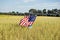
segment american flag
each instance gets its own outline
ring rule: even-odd
[[[24,18],[20,20],[20,21],[19,25],[29,27],[27,26],[31,26],[34,22],[36,18],[36,16],[32,15],[28,16],[24,16]]]

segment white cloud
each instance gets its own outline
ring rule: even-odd
[[[54,3],[39,3],[38,5],[38,3],[34,5],[30,5],[31,8],[40,9],[45,9],[43,8],[50,9],[54,9],[55,8],[60,9],[60,3],[58,2]]]
[[[23,0],[25,2],[27,2],[25,3],[36,1],[34,0]]]
[[[8,7],[10,6],[6,6],[0,7],[1,10],[0,11],[7,11],[5,12],[9,11],[13,11],[11,10],[22,12],[28,12],[28,10],[32,8],[37,9],[41,9],[41,10],[45,8],[48,9],[54,9],[55,8],[60,9],[60,3],[58,2],[54,3],[38,3],[31,5],[22,5],[12,6]]]

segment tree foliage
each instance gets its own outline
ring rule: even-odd
[[[22,13],[13,11],[11,12],[6,13],[0,12],[0,14],[9,15],[25,15],[34,14],[40,16],[60,16],[60,9],[55,9],[49,10],[51,9],[48,10],[44,9],[42,10],[30,9],[29,12]]]

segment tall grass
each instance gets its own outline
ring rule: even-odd
[[[33,25],[32,24],[32,28],[22,27],[19,25],[18,25],[21,18],[22,20],[23,16],[16,16],[4,15],[0,15],[0,40],[60,40],[60,17],[43,17],[41,16],[36,18],[36,19]]]

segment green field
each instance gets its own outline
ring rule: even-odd
[[[23,16],[18,16],[4,15],[0,15],[0,40],[60,40],[60,17],[51,17],[41,16],[37,17],[33,25],[32,24],[32,28],[22,27],[19,25],[18,25],[21,18],[22,20]]]

